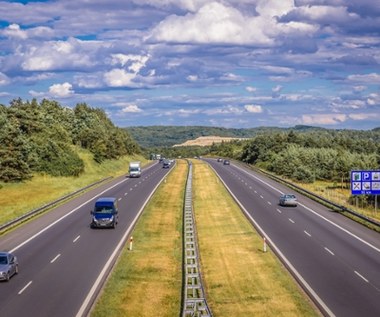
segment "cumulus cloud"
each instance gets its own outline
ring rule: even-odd
[[[49,87],[49,92],[53,97],[57,97],[64,98],[69,97],[74,94],[74,92],[70,83],[66,82],[62,84],[55,84]]]
[[[255,113],[262,113],[263,111],[262,106],[260,105],[245,105],[244,108],[248,111],[246,112]]]
[[[32,45],[28,46],[26,52],[20,53],[17,57],[24,59],[21,65],[23,70],[30,71],[47,71],[65,69],[87,68],[96,64],[95,51],[103,45],[100,43],[88,43],[71,38],[67,41],[49,41],[45,42],[41,45]]]
[[[23,31],[18,24],[11,24],[5,29],[1,32],[2,35],[7,37],[11,37],[21,39],[26,39],[27,37],[27,32]]]
[[[126,70],[122,69],[113,69],[110,71],[105,73],[104,76],[104,80],[107,85],[111,87],[119,87],[136,86],[136,85],[133,81],[133,79],[137,76],[133,73],[128,73]]]
[[[213,43],[225,44],[271,46],[275,44],[276,37],[295,34],[312,34],[319,28],[314,25],[298,22],[277,23],[276,17],[283,15],[294,7],[293,0],[284,0],[280,1],[270,0],[260,0],[256,10],[260,14],[251,16],[244,14],[234,7],[217,2],[210,2],[201,7],[197,12],[189,13],[184,16],[171,15],[159,24],[152,32],[151,39],[158,41],[185,43],[196,43],[200,44]]]
[[[129,105],[124,106],[122,110],[123,113],[137,113],[142,112],[142,108],[141,110],[136,104],[127,104]]]

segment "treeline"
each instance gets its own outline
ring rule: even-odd
[[[284,132],[276,132],[260,134],[248,141],[242,142],[223,143],[219,145],[213,145],[209,151],[215,155],[229,156],[247,163],[252,164],[288,178],[307,183],[317,180],[324,180],[340,182],[347,181],[351,170],[374,169],[379,169],[380,161],[380,129],[375,129],[371,131],[339,130],[328,130],[301,132],[294,131]]]
[[[89,107],[86,103],[77,104],[73,109],[62,106],[55,101],[43,100],[39,104],[34,98],[31,102],[18,99],[14,99],[9,106],[0,105],[0,181],[7,182],[29,180],[36,171],[54,176],[79,176],[84,170],[84,163],[77,153],[76,147],[88,150],[94,154],[94,160],[99,163],[108,159],[115,159],[124,155],[141,152],[139,146],[131,137],[126,130],[116,127],[107,117],[103,110]]]

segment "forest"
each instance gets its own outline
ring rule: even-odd
[[[72,109],[61,105],[55,101],[43,100],[39,103],[34,99],[30,102],[19,99],[12,100],[9,106],[0,105],[0,182],[18,182],[32,178],[34,173],[44,173],[54,176],[78,176],[84,171],[84,164],[78,153],[78,149],[85,149],[93,153],[94,160],[98,163],[110,159],[116,159],[125,155],[142,152],[139,145],[135,142],[126,130],[116,127],[107,117],[104,111],[100,109],[92,108],[85,103],[78,104]]]
[[[311,183],[318,180],[342,182],[348,180],[350,170],[379,169],[380,159],[380,128],[369,131],[341,130],[308,130],[301,132],[292,131],[280,132],[269,132],[261,134],[247,141],[241,141],[211,146],[210,153],[216,155],[232,157],[243,162],[249,163],[274,173],[300,182]]]

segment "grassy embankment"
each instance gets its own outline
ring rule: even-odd
[[[319,316],[313,306],[272,252],[263,253],[263,242],[261,237],[253,230],[251,225],[209,167],[198,161],[194,161],[195,172],[194,176],[194,204],[202,266],[203,275],[207,288],[207,294],[208,302],[215,316]]]
[[[66,195],[95,182],[110,176],[119,176],[128,173],[129,161],[138,160],[145,162],[147,161],[141,156],[130,156],[115,160],[109,160],[99,165],[93,161],[93,156],[87,151],[79,150],[80,157],[84,160],[85,166],[85,172],[78,177],[53,177],[46,175],[35,175],[32,180],[19,183],[0,183],[0,224],[5,223],[29,211]]]
[[[124,250],[108,282],[91,315],[92,317],[147,316],[179,316],[181,304],[182,270],[182,220],[184,191],[188,168],[186,161],[178,160],[175,168],[167,178],[166,182],[162,184],[145,209],[133,232],[133,246],[132,251],[128,250],[129,244]]]
[[[207,298],[215,316],[318,316],[311,304],[282,265],[270,251],[266,253],[262,252],[262,241],[235,203],[210,169],[205,164],[194,160],[194,203],[199,240],[203,275],[207,288]],[[145,210],[133,233],[134,246],[132,251],[128,251],[126,247],[91,316],[95,317],[130,316],[178,316],[180,308],[182,261],[181,241],[182,227],[182,214],[186,164],[181,160],[168,179],[167,183],[162,185]]]

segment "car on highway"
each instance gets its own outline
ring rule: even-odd
[[[172,161],[168,159],[164,159],[163,164],[163,168],[170,168],[171,162]]]
[[[230,161],[228,160],[224,160],[223,163],[225,165],[230,165]]]
[[[18,262],[17,257],[13,254],[9,252],[0,252],[0,280],[2,280],[9,281],[11,277],[15,274],[18,274]]]
[[[218,158],[217,161],[218,162],[222,162],[223,161],[222,158]]]
[[[108,227],[115,228],[118,223],[118,200],[114,197],[99,197],[95,203],[94,209],[90,212],[92,217],[91,228],[95,228]]]
[[[297,200],[296,196],[293,194],[284,194],[280,196],[279,203],[282,206],[297,206],[298,203]]]

